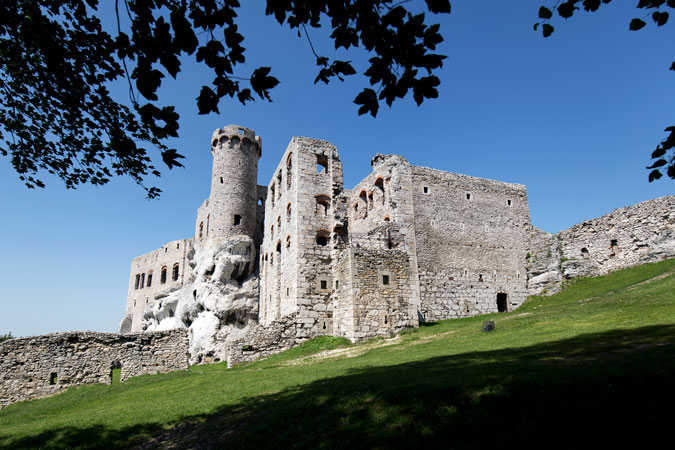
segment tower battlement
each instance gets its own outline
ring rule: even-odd
[[[221,148],[229,143],[229,149],[236,147],[246,150],[250,150],[255,149],[258,154],[258,158],[260,158],[262,153],[262,139],[256,135],[254,131],[245,127],[234,125],[229,125],[213,131],[211,141],[211,149],[212,155],[219,148]],[[245,145],[239,145],[240,143]]]

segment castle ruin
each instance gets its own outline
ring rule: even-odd
[[[231,125],[213,132],[211,143],[213,166],[210,196],[198,210],[194,237],[170,243],[132,261],[126,313],[120,332],[134,332],[189,328],[192,363],[225,360],[233,362],[260,357],[318,335],[344,336],[352,340],[391,334],[406,327],[416,327],[422,322],[514,310],[530,295],[544,291],[555,292],[563,278],[563,246],[556,237],[532,227],[525,186],[467,176],[412,165],[401,156],[377,154],[372,160],[372,173],[351,189],[344,189],[342,166],[336,147],[326,141],[302,137],[293,137],[267,186],[257,185],[257,163],[262,154],[262,140],[250,129]],[[646,241],[641,244],[647,251],[630,263],[674,255],[672,228],[675,217],[667,214],[660,223],[658,238],[669,243],[663,248]],[[537,264],[531,247],[547,248]],[[673,210],[673,197],[666,197],[666,210]]]

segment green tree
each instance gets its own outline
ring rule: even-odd
[[[11,333],[10,331],[9,333],[2,335],[0,335],[0,342],[6,341],[7,340],[12,339],[14,338]]]
[[[539,17],[540,21],[534,24],[535,32],[541,25],[541,30],[544,37],[549,37],[554,31],[554,27],[551,23],[553,16],[553,11],[557,12],[559,16],[569,20],[577,11],[595,12],[604,4],[609,4],[612,0],[558,0],[551,7],[543,6],[539,8]],[[659,179],[665,174],[672,179],[675,179],[675,126],[669,126],[664,131],[670,134],[658,145],[651,155],[654,163],[646,168],[650,169],[649,182]],[[660,27],[665,25],[669,18],[669,10],[675,9],[675,0],[638,0],[636,8],[644,11],[643,18],[633,18],[628,26],[631,31],[638,31],[648,24],[643,19],[650,17],[656,26]],[[670,70],[675,71],[675,61],[670,65]]]
[[[220,102],[226,96],[244,104],[257,98],[270,101],[270,92],[279,82],[268,67],[259,67],[246,74],[239,72],[245,60],[244,37],[237,28],[238,0],[115,0],[117,28],[113,36],[102,29],[98,0],[18,0],[0,2],[0,154],[8,156],[19,177],[29,188],[42,187],[45,171],[61,178],[69,189],[84,183],[103,185],[114,176],[129,176],[145,189],[150,199],[162,192],[155,186],[147,185],[149,177],[161,175],[150,154],[158,151],[166,168],[181,166],[181,154],[164,143],[179,132],[179,117],[173,106],[161,103],[157,93],[165,77],[177,78],[181,69],[181,56],[190,55],[212,72],[213,80],[202,87],[196,102],[200,114],[217,113]],[[282,26],[287,26],[309,39],[306,28],[328,26],[336,49],[362,46],[371,56],[365,73],[371,83],[354,97],[360,114],[376,115],[381,101],[391,106],[394,101],[411,93],[417,104],[439,95],[436,89],[440,82],[434,71],[440,68],[445,57],[433,52],[442,39],[438,24],[427,24],[425,14],[412,14],[402,3],[388,0],[269,0],[265,11]],[[357,74],[350,61],[334,60],[315,53],[318,70],[315,84]],[[130,103],[124,105],[113,99],[107,86],[117,79],[129,81]],[[430,13],[450,13],[449,0],[424,0]]]

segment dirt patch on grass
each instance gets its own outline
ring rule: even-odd
[[[377,340],[371,343],[366,343],[356,346],[329,350],[306,356],[288,361],[283,364],[291,366],[311,364],[315,362],[329,359],[342,358],[352,358],[363,354],[372,349],[384,347],[396,344],[401,341],[401,337],[397,335],[391,338]]]

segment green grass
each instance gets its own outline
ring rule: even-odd
[[[610,276],[572,281],[559,295],[532,298],[514,312],[438,322],[404,332],[394,340],[380,339],[354,345],[341,338],[322,337],[265,360],[228,369],[222,364],[192,367],[189,371],[138,377],[122,383],[76,387],[53,397],[9,406],[0,413],[0,448],[126,448],[144,445],[209,448],[418,448],[422,446],[461,448],[506,447],[585,448],[591,446],[654,446],[669,435],[675,391],[675,259],[616,272]],[[496,322],[496,332],[480,333],[481,322],[488,319]]]

